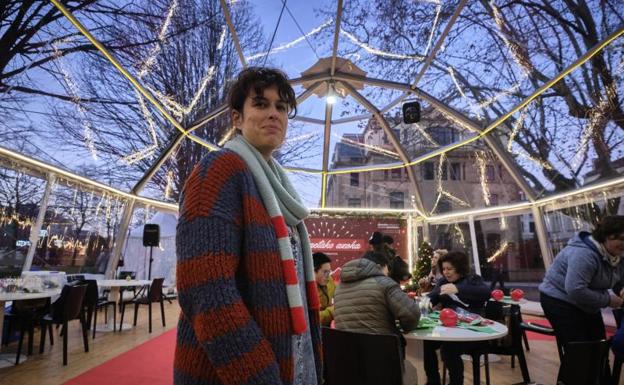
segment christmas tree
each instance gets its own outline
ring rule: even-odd
[[[431,258],[433,254],[433,249],[429,243],[424,240],[420,245],[418,251],[418,259],[415,267],[412,273],[412,278],[410,282],[406,287],[406,291],[417,291],[419,287],[418,283],[419,279],[428,275],[431,269]]]

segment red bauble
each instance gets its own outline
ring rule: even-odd
[[[444,326],[451,327],[453,327],[457,325],[458,318],[457,314],[454,310],[448,308],[444,309],[440,312],[440,320]]]
[[[517,301],[521,300],[523,298],[524,294],[523,290],[519,289],[515,289],[510,292],[512,300]]]
[[[503,299],[504,298],[504,294],[502,290],[496,289],[498,290],[493,290],[491,293],[491,298],[492,298],[497,301],[499,301]]]

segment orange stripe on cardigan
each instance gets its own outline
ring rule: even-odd
[[[242,328],[250,322],[251,318],[247,308],[241,300],[231,305],[223,305],[216,309],[200,313],[195,316],[192,322],[198,341],[204,342],[237,330]]]
[[[195,218],[209,215],[215,203],[220,198],[220,191],[225,183],[235,174],[246,169],[246,164],[235,154],[228,153],[216,158],[209,165],[202,178],[202,163],[195,167],[185,185],[184,192],[184,201],[181,210],[181,214],[186,220],[190,221]]]
[[[262,340],[255,348],[248,352],[243,353],[240,357],[222,366],[216,368],[217,372],[221,374],[220,378],[223,382],[223,385],[237,385],[245,383],[253,376],[261,371],[273,363],[277,364],[276,358],[269,344],[266,340]]]
[[[232,277],[234,277],[238,264],[238,258],[231,254],[219,253],[210,253],[198,257],[178,262],[176,267],[177,281],[177,286],[178,290],[183,291],[200,285],[211,280]]]

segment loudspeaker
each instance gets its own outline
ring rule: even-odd
[[[147,247],[151,246],[155,247],[159,245],[159,224],[144,224],[143,242],[143,246]]]
[[[403,115],[403,121],[407,124],[416,123],[420,121],[420,114],[421,112],[420,103],[416,101],[404,103],[402,107]]]

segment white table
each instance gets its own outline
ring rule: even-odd
[[[116,303],[119,301],[121,287],[138,287],[151,285],[152,281],[150,280],[143,280],[109,279],[107,280],[97,280],[98,287],[111,288],[107,299]],[[97,331],[108,332],[114,331],[114,321],[112,312],[108,312],[108,317],[105,325],[98,325],[96,329]],[[132,326],[125,323],[119,325],[119,330],[128,330],[132,328]]]
[[[3,329],[5,306],[5,302],[11,301],[35,299],[46,298],[50,298],[58,295],[62,292],[60,288],[58,289],[50,290],[38,293],[0,292],[0,338],[3,334]],[[13,354],[0,354],[0,369],[14,365],[16,356]],[[20,355],[20,362],[24,362],[27,358],[26,355]]]
[[[422,340],[453,342],[472,342],[492,340],[502,338],[508,334],[508,328],[504,325],[498,322],[493,321],[488,326],[496,331],[492,333],[479,332],[458,327],[453,327],[437,326],[433,328],[421,329],[415,330],[404,335],[407,343],[406,350],[406,354],[412,357],[416,357],[422,360]]]

